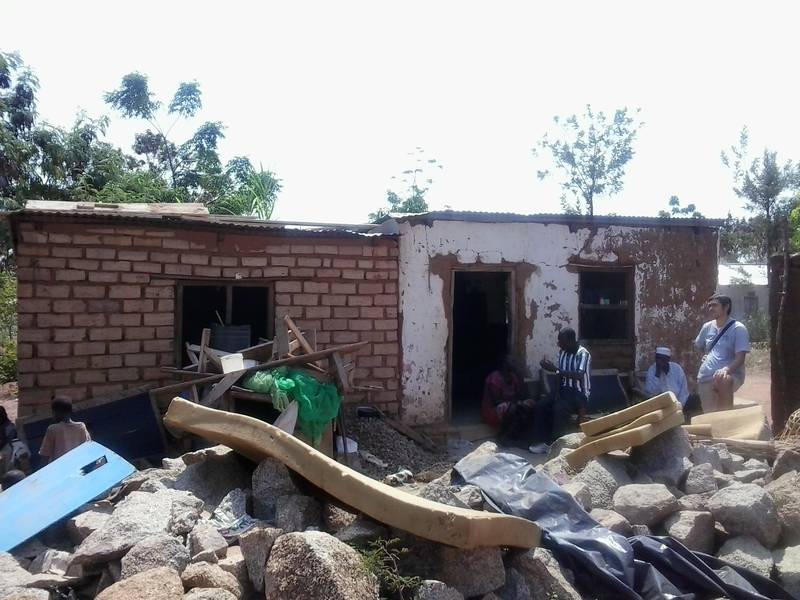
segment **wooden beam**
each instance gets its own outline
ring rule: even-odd
[[[243,375],[243,371],[237,371],[226,374],[222,380],[214,385],[208,393],[200,399],[200,404],[207,407],[213,406]]]
[[[330,361],[333,371],[336,375],[341,387],[342,392],[346,394],[352,392],[352,387],[349,381],[348,375],[344,367],[343,361],[341,356],[338,352],[334,352],[330,357]]]
[[[207,358],[207,348],[209,344],[210,340],[211,330],[205,327],[202,331],[200,347],[198,364],[198,368],[199,372],[205,372],[206,368]]]
[[[346,354],[356,352],[370,343],[366,341],[332,347],[307,355],[279,359],[227,374],[229,375],[249,373],[272,369],[283,366],[307,365],[311,362],[329,358],[334,353]],[[228,375],[215,374],[192,381],[178,383],[154,389],[153,392],[159,395],[167,392],[172,393],[177,393],[195,384],[204,384],[219,381]],[[178,375],[196,376],[199,374],[189,371],[183,371],[174,369],[168,372]]]
[[[308,342],[301,331],[296,325],[290,316],[287,313],[284,317],[284,321],[286,325],[293,334],[306,354],[310,354],[314,352],[314,350]]]

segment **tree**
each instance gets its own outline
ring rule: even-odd
[[[730,155],[725,150],[721,154],[722,163],[731,169],[734,181],[733,192],[745,202],[745,208],[762,219],[763,249],[763,259],[767,258],[773,253],[781,250],[781,230],[786,224],[793,206],[793,199],[786,194],[800,186],[800,171],[789,161],[780,164],[776,153],[765,148],[759,158],[749,159],[749,138],[748,131],[745,126],[740,133],[739,144],[730,146]]]
[[[414,151],[407,154],[412,159],[412,165],[403,171],[400,176],[392,176],[391,180],[396,184],[400,183],[399,192],[388,188],[386,200],[389,206],[380,208],[375,212],[368,214],[370,222],[379,223],[388,219],[391,213],[420,213],[429,210],[426,195],[434,181],[432,171],[444,169],[442,165],[434,158],[426,158],[424,148],[416,147]]]
[[[232,183],[232,189],[211,206],[211,212],[219,214],[252,216],[265,220],[270,219],[279,193],[281,189],[281,182],[269,171],[264,171],[262,166],[258,172],[252,166],[249,160],[243,157],[237,157],[230,161],[226,175]]]
[[[681,206],[681,202],[678,196],[672,195],[668,202],[670,211],[660,210],[658,216],[661,218],[684,217],[688,217],[696,219],[700,219],[704,216],[696,209],[696,205],[692,203],[685,206]]]
[[[630,114],[627,108],[617,109],[610,119],[603,111],[595,112],[588,104],[583,114],[562,118],[557,116],[553,119],[559,130],[559,134],[551,138],[547,133],[538,141],[533,151],[534,156],[547,155],[552,159],[552,165],[561,175],[561,186],[564,191],[561,200],[564,211],[568,213],[594,215],[595,196],[618,194],[622,190],[626,164],[634,157],[633,143],[643,123],[638,121],[639,108]],[[553,175],[549,168],[536,171],[540,180]],[[568,193],[573,195],[572,203],[568,199]]]

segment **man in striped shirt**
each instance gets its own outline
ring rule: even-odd
[[[528,449],[533,453],[546,453],[549,443],[565,434],[573,414],[577,414],[581,419],[585,417],[591,388],[590,378],[591,370],[591,356],[588,350],[578,343],[576,333],[572,328],[566,327],[559,332],[558,343],[560,349],[557,366],[548,360],[542,360],[540,364],[544,370],[556,374],[556,383],[550,397],[537,402],[535,408],[535,426],[536,430],[535,443]]]

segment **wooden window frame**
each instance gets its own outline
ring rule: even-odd
[[[631,265],[624,266],[586,265],[577,265],[578,279],[578,338],[590,344],[613,345],[624,345],[635,344],[635,267]],[[592,305],[582,303],[584,287],[583,280],[583,273],[591,273],[617,274],[622,273],[626,275],[626,291],[627,305],[623,306],[615,305]],[[626,311],[627,333],[627,338],[583,338],[582,333],[583,310],[597,311],[622,310]]]
[[[174,310],[174,321],[175,325],[174,338],[174,346],[175,363],[178,368],[186,362],[185,349],[182,345],[183,333],[183,315],[184,287],[212,287],[216,286],[225,287],[226,291],[226,312],[224,319],[226,323],[230,323],[232,316],[233,287],[254,287],[267,288],[267,338],[274,337],[275,305],[275,279],[254,279],[242,280],[220,279],[184,279],[176,282],[176,298]]]

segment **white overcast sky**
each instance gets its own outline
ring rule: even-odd
[[[227,126],[222,156],[245,155],[277,173],[284,185],[275,218],[359,223],[384,201],[390,178],[408,166],[407,153],[420,146],[444,165],[428,197],[432,208],[522,212],[558,212],[560,191],[555,184],[538,182],[531,147],[556,116],[580,111],[586,103],[608,111],[620,106],[641,107],[643,126],[621,195],[597,201],[596,212],[654,216],[673,194],[696,205],[709,217],[741,212],[739,200],[732,195],[730,175],[719,161],[720,150],[737,140],[741,125],[749,125],[754,151],[768,145],[785,158],[800,159],[797,82],[800,9],[795,2],[521,2],[413,1],[225,2],[141,1],[133,3],[82,1],[3,0],[0,6],[0,50],[19,51],[41,80],[40,114],[51,123],[67,126],[80,108],[95,116],[111,113],[102,100],[102,92],[115,88],[124,74],[136,70],[148,75],[158,96],[168,101],[180,81],[198,79],[204,94],[204,108],[197,121],[220,120]],[[111,140],[129,151],[134,132],[144,127],[112,115]]]

